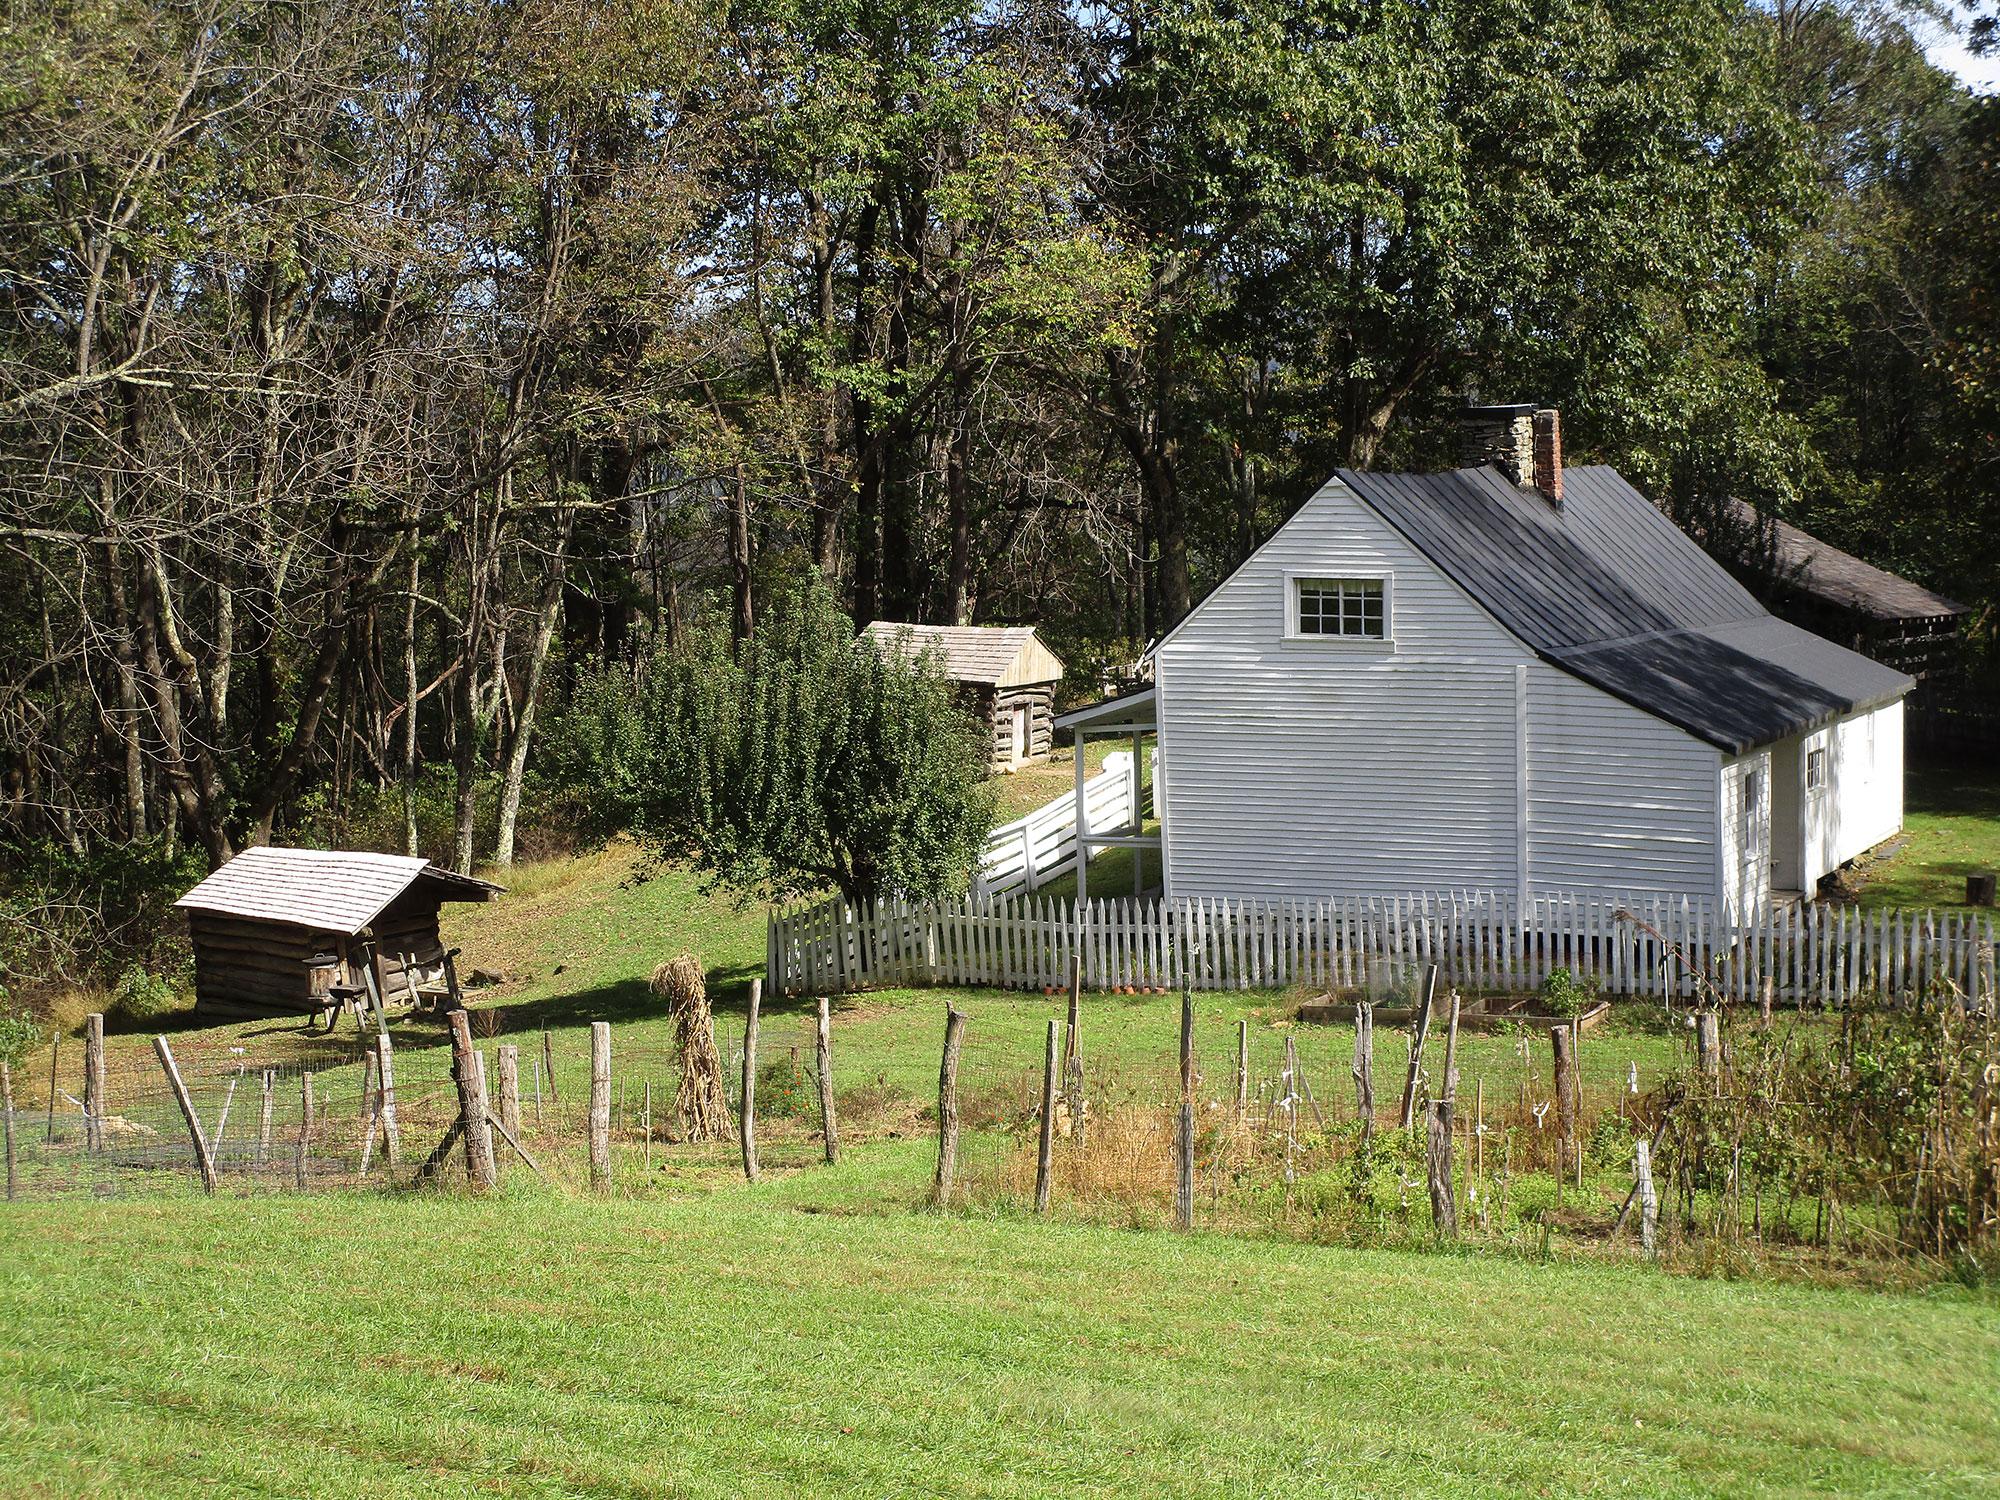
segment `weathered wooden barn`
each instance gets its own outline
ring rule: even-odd
[[[1739,917],[1811,895],[1822,876],[1897,833],[1903,823],[1903,702],[1913,678],[1771,615],[1729,572],[1610,467],[1562,467],[1556,412],[1515,406],[1470,409],[1465,466],[1437,473],[1338,472],[1153,649],[1154,685],[1058,719],[1080,737],[1156,738],[1161,831],[1079,828],[1080,844],[1160,851],[1168,897],[1291,898],[1481,889],[1597,897],[1684,896]]]
[[[494,884],[444,869],[423,858],[351,851],[258,847],[244,850],[189,891],[175,905],[187,913],[196,964],[197,1013],[216,1018],[317,1014],[326,1009],[328,990],[363,986],[363,969],[373,964],[379,991],[390,1001],[407,993],[413,981],[420,992],[436,990],[445,983],[446,957],[439,931],[439,908],[444,901],[486,901],[502,890]],[[314,963],[328,954],[333,963]]]
[[[1844,551],[1791,524],[1739,501],[1731,503],[1732,535],[1720,539],[1736,573],[1784,619],[1910,674],[1920,685],[1955,666],[1961,634],[1971,609],[1915,582]],[[1716,539],[1703,538],[1714,552]]]
[[[937,655],[947,676],[957,682],[966,709],[991,732],[991,769],[1006,772],[1046,757],[1051,746],[1056,687],[1065,672],[1062,662],[1042,643],[1033,627],[934,626],[877,620],[863,632],[882,648]]]

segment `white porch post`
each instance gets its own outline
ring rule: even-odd
[[[1141,798],[1141,751],[1143,732],[1135,729],[1130,736],[1131,766],[1131,803],[1133,818],[1133,833],[1135,837],[1143,836],[1144,819]],[[1143,892],[1143,870],[1144,848],[1136,844],[1133,849],[1133,893],[1136,899]]]
[[[1086,781],[1085,757],[1086,737],[1083,727],[1078,725],[1074,735],[1075,802],[1075,828],[1077,848],[1077,902],[1080,908],[1086,897],[1089,848],[1087,841],[1088,825],[1085,785]]]

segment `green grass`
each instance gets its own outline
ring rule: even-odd
[[[2000,768],[1964,764],[1911,767],[1906,776],[1905,844],[1894,854],[1859,871],[1860,901],[1863,907],[1965,909],[1965,875],[2000,868]]]
[[[1546,1263],[1504,1236],[1482,1253],[1427,1255],[1299,1244],[1281,1227],[1189,1236],[1119,1229],[1081,1204],[1034,1222],[996,1184],[1021,1137],[976,1129],[965,1144],[975,1209],[944,1219],[920,1208],[935,1150],[914,1104],[933,1097],[945,1004],[967,1011],[964,1093],[1026,1096],[1059,995],[907,989],[842,998],[835,1006],[835,1063],[843,1087],[905,1099],[858,1118],[841,1166],[823,1169],[807,1123],[768,1122],[765,1182],[744,1186],[730,1144],[657,1150],[651,1173],[629,1132],[614,1148],[616,1196],[603,1201],[541,1189],[519,1168],[483,1203],[449,1193],[195,1194],[185,1180],[0,1210],[0,1493],[751,1494],[811,1493],[1546,1494],[1981,1493],[2000,1483],[2000,1304],[1991,1290],[1880,1291],[1680,1278],[1638,1263],[1632,1247],[1558,1232]],[[566,1110],[583,1091],[586,1023],[610,1019],[617,1076],[666,1080],[667,1026],[644,975],[683,946],[707,962],[725,1055],[739,1039],[749,978],[761,968],[764,920],[673,870],[640,880],[629,848],[513,872],[506,900],[453,913],[449,940],[510,979],[478,1002],[475,1027],[493,1041],[555,1033]],[[1291,1026],[1292,995],[1254,991],[1197,996],[1197,1056],[1211,1098],[1232,1087],[1237,1022],[1249,1022],[1254,1077],[1275,1075],[1289,1033],[1329,1113],[1351,1116],[1350,1029]],[[1177,997],[1088,995],[1081,1034],[1092,1073],[1142,1097],[1171,1086]],[[1633,1006],[1584,1038],[1581,1059],[1592,1109],[1608,1108],[1635,1062],[1645,1089],[1681,1060],[1684,1039],[1654,1007]],[[1462,1100],[1547,1096],[1547,1040],[1471,1034],[1461,1044]],[[288,1022],[177,1031],[183,1057],[277,1059],[309,1044]],[[443,1063],[436,1022],[399,1023],[399,1093],[438,1092]],[[773,998],[764,1025],[766,1055],[809,1049],[803,1003]],[[1401,1032],[1377,1034],[1377,1100],[1390,1108],[1407,1061]],[[329,1114],[352,1119],[352,1067],[322,1074]],[[46,1080],[47,1053],[16,1074],[31,1099]],[[137,1034],[113,1037],[114,1055],[146,1047]],[[1584,1190],[1613,1201],[1623,1179]]]
[[[0,1215],[0,1489],[11,1494],[529,1495],[942,1494],[1979,1494],[2000,1483],[2000,1325],[1992,1299],[1971,1294],[1887,1295],[1668,1278],[1633,1267],[1358,1252],[993,1219],[803,1213],[791,1180],[670,1201],[602,1203],[519,1190],[482,1202],[428,1196],[34,1205]],[[896,1147],[816,1179],[879,1171]]]

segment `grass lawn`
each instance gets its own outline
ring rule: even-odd
[[[484,1203],[429,1195],[29,1204],[0,1217],[0,1492],[23,1495],[1138,1494],[1990,1494],[2000,1482],[2000,1318],[1990,1294],[1889,1295],[1666,1277],[1634,1267],[1351,1251],[986,1218],[808,1212],[798,1186],[908,1169],[916,1143],[866,1153],[836,1171],[669,1200],[596,1202],[516,1187]]]
[[[1044,761],[992,777],[996,800],[995,823],[1002,824],[1022,817],[1059,797],[1074,795],[1074,750],[1072,746],[1056,746]],[[1093,776],[1102,770],[1105,756],[1122,747],[1117,743],[1101,739],[1086,742],[1086,774]]]
[[[1965,764],[1911,766],[1906,775],[1905,845],[1895,854],[1860,871],[1860,902],[1865,907],[1965,909],[1965,875],[2000,868],[2000,767]]]

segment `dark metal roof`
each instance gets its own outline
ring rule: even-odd
[[[1578,466],[1565,471],[1560,511],[1535,489],[1515,486],[1492,466],[1421,475],[1340,471],[1339,478],[1498,620],[1550,663],[1733,754],[1904,695],[1915,683],[1905,675],[1778,620],[1650,502],[1607,466]]]

